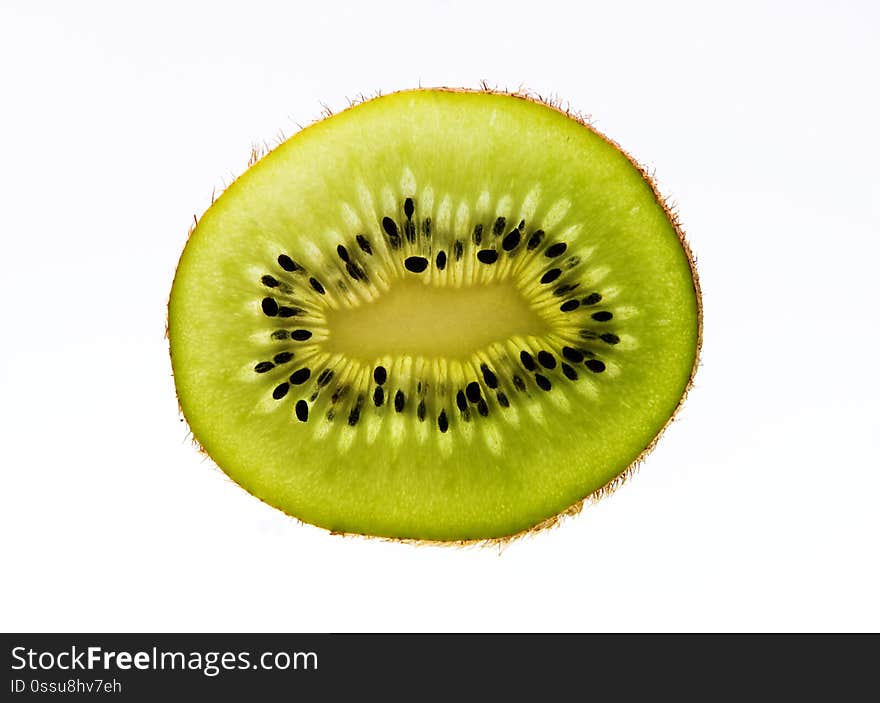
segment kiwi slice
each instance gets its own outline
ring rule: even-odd
[[[432,90],[405,91],[367,101],[308,127],[258,161],[213,203],[192,232],[177,268],[169,303],[170,350],[179,404],[198,443],[231,478],[258,498],[304,521],[338,532],[421,540],[479,540],[510,536],[547,523],[618,482],[653,444],[682,401],[696,367],[702,311],[693,263],[679,227],[643,170],[615,145],[575,117],[533,98],[490,91]]]

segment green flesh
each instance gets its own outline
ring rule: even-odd
[[[676,410],[693,373],[699,338],[699,304],[690,261],[678,231],[642,173],[615,146],[570,117],[537,102],[501,94],[422,90],[393,94],[352,108],[306,129],[257,163],[211,206],[189,239],[176,274],[168,308],[172,361],[180,404],[196,439],[223,470],[252,494],[302,520],[339,532],[434,540],[484,539],[513,535],[553,517],[608,484],[643,454]],[[528,371],[519,356],[522,351],[551,353],[555,367]],[[468,401],[462,413],[458,392],[476,380],[484,406]],[[561,304],[599,293],[602,301],[562,313]],[[412,273],[403,262],[414,255],[427,258],[426,270]],[[522,223],[520,243],[508,253],[501,242]],[[277,339],[278,331],[309,330],[308,340]],[[387,370],[377,408],[375,366]],[[564,345],[587,355],[580,363],[562,357]],[[306,270],[286,271],[278,261],[283,253]],[[399,248],[382,223],[386,216],[397,224]],[[485,265],[475,253],[494,248],[498,261]],[[266,314],[261,300],[287,311],[292,317]],[[307,366],[310,378],[298,385],[287,379]],[[539,247],[527,248],[537,229],[546,232]],[[550,258],[547,248],[564,241],[564,254]],[[540,281],[554,267],[563,271],[552,283]],[[297,402],[309,408],[306,422],[296,417]],[[557,295],[560,286],[576,283],[576,290]],[[540,389],[536,372],[549,382],[551,390]],[[357,234],[368,240],[371,255],[358,244]],[[607,322],[591,318],[596,312],[611,312]],[[286,384],[286,394],[275,400],[272,391]],[[474,244],[476,226],[483,225],[480,246]],[[441,271],[436,258],[441,250],[447,258]],[[577,380],[565,377],[563,360]],[[498,379],[485,378],[481,363]],[[406,198],[415,210],[408,220]],[[399,413],[393,400],[405,398]]]

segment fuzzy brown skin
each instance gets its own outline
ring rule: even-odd
[[[634,475],[648,455],[652,452],[665,431],[675,419],[693,386],[696,373],[699,366],[703,339],[703,311],[702,294],[694,255],[673,205],[660,192],[652,174],[616,142],[598,131],[591,124],[589,118],[563,105],[561,100],[542,96],[522,88],[512,91],[490,86],[482,80],[478,89],[445,87],[409,89],[397,92],[413,92],[425,90],[461,93],[487,93],[507,96],[533,102],[550,108],[576,121],[622,153],[639,172],[652,189],[655,198],[672,224],[687,258],[693,282],[697,306],[697,343],[694,361],[686,387],[674,411],[649,444],[631,464],[608,482],[559,513],[527,529],[505,536],[485,539],[441,541],[383,537],[371,535],[333,531],[318,527],[332,535],[363,538],[416,545],[467,547],[474,546],[503,549],[519,539],[559,526],[565,518],[579,514],[588,503],[593,503],[611,495]],[[287,139],[280,130],[275,146],[271,147],[267,144],[253,145],[245,171],[257,163]],[[370,98],[362,94],[350,100],[348,109],[381,97],[382,93],[378,92]],[[334,114],[328,106],[322,104],[321,117],[304,127],[302,131]],[[212,458],[189,431],[193,444],[208,459]],[[211,205],[231,183],[212,191]],[[194,214],[194,221],[188,230],[187,236],[191,235],[200,219]],[[166,320],[165,337],[169,342],[169,357],[171,353],[166,303]],[[302,524],[309,524],[288,513],[283,513]],[[182,419],[187,420],[178,401],[178,411]],[[257,498],[273,509],[284,511]],[[215,465],[218,471],[229,477]]]

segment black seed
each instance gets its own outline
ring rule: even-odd
[[[551,382],[544,376],[540,374],[535,374],[535,381],[539,388],[545,391],[549,391],[551,388]]]
[[[412,221],[408,220],[404,224],[404,230],[405,236],[408,242],[414,243],[416,239],[416,226]]]
[[[477,252],[477,257],[480,262],[486,264],[491,264],[497,261],[498,257],[497,251],[488,249],[484,249]]]
[[[568,379],[573,380],[577,380],[578,376],[577,372],[571,366],[566,363],[561,363],[561,369],[563,373]]]
[[[384,402],[384,391],[381,387],[377,387],[374,391],[373,396],[373,402],[376,407],[381,407]]]
[[[382,223],[383,229],[392,240],[397,239],[399,243],[399,233],[397,225],[391,218],[387,216],[383,218]]]
[[[309,282],[313,289],[320,294],[324,294],[325,290],[321,283],[313,277],[309,278]]]
[[[544,274],[540,280],[541,284],[547,284],[552,282],[559,278],[561,274],[561,270],[557,268],[553,268],[548,271]]]
[[[620,340],[619,336],[611,333],[601,334],[600,339],[605,342],[612,345],[618,344]]]
[[[442,410],[438,418],[438,426],[441,432],[443,433],[447,432],[448,428],[448,421],[445,410]]]
[[[380,365],[375,368],[373,374],[373,378],[377,385],[383,385],[387,378],[387,372],[385,368]]]
[[[493,226],[493,235],[498,236],[502,234],[505,228],[506,224],[506,219],[503,217],[498,217],[495,222]]]
[[[544,238],[544,231],[539,229],[534,232],[530,237],[528,241],[527,248],[529,250],[533,250],[539,247]]]
[[[543,366],[548,369],[552,369],[556,367],[556,360],[553,355],[546,351],[543,350],[538,352],[537,356],[539,363]]]
[[[405,397],[402,391],[398,390],[395,395],[394,400],[394,408],[398,413],[402,412],[405,406]]]
[[[516,248],[520,242],[521,236],[519,229],[514,229],[503,238],[502,243],[502,248],[506,251],[510,251]]]
[[[526,221],[522,220],[521,221],[517,227],[520,231],[523,231],[525,227],[525,222]]]
[[[397,226],[390,217],[386,217],[382,222],[382,226],[385,227],[385,230],[388,234],[388,241],[392,249],[400,249],[400,236],[397,232]],[[389,228],[385,223],[391,223]]]
[[[609,311],[598,311],[600,312],[593,313],[591,317],[596,321],[605,322],[610,320],[613,318],[613,314]]]
[[[426,238],[430,238],[432,229],[431,224],[431,219],[432,218],[428,217],[424,220],[422,229],[424,234]]]
[[[347,394],[348,390],[348,386],[343,385],[336,390],[333,394],[331,398],[331,402],[335,404],[336,403]]]
[[[359,234],[355,237],[357,242],[362,251],[369,255],[372,255],[372,249],[368,240],[364,235]]]
[[[582,305],[594,305],[601,301],[602,297],[599,293],[594,292],[589,295],[582,300]]]
[[[351,260],[348,252],[344,245],[337,245],[337,251],[338,255],[342,261],[347,263]]]
[[[417,386],[417,393],[420,394],[422,393],[423,387],[422,381],[418,381]]]
[[[581,284],[577,283],[572,284],[564,284],[556,288],[553,292],[555,296],[561,297],[573,290],[577,288]]]
[[[604,363],[600,360],[596,359],[590,359],[585,362],[586,367],[590,370],[596,373],[600,373],[604,371],[606,367]]]
[[[277,302],[272,298],[264,298],[261,303],[262,310],[265,315],[272,317],[277,315],[279,308]]]
[[[293,260],[286,254],[283,254],[278,256],[277,260],[280,266],[286,271],[290,272],[294,272],[302,269],[302,267]]]
[[[481,398],[481,391],[480,387],[478,383],[474,381],[468,383],[465,389],[467,398],[469,400],[473,403],[477,403]]]
[[[282,306],[278,308],[278,316],[284,318],[289,318],[301,314],[305,312],[303,309],[294,307]]]
[[[357,399],[356,403],[350,412],[348,419],[349,426],[355,426],[359,419],[362,405],[363,405],[364,398],[363,394],[360,394]]]
[[[299,341],[303,341],[307,340],[312,337],[312,331],[302,329],[293,330],[290,334],[290,337],[294,340]]]
[[[406,197],[404,204],[404,211],[407,218],[411,218],[414,212],[414,203],[412,198]]]
[[[461,240],[457,240],[454,244],[454,253],[456,261],[458,261],[462,258],[463,254],[463,244]]]
[[[580,302],[576,299],[572,299],[565,302],[560,306],[560,310],[564,312],[568,312],[572,311],[576,309],[580,306]]]
[[[279,340],[283,340],[288,339],[289,335],[288,330],[274,330],[271,335],[272,339]]]
[[[441,271],[445,268],[446,262],[446,255],[445,251],[441,251],[437,254],[436,261],[436,265],[437,269]]]
[[[490,389],[494,389],[498,387],[498,381],[497,377],[492,370],[488,368],[487,364],[481,364],[480,368],[485,382]]]
[[[567,259],[565,263],[566,268],[571,269],[577,266],[581,262],[580,257],[574,256]]]
[[[552,245],[545,250],[545,256],[549,258],[553,258],[557,257],[561,255],[565,252],[567,248],[567,243],[560,242]]]
[[[265,373],[271,370],[274,366],[273,362],[267,361],[262,361],[255,365],[254,370],[257,373]]]
[[[324,369],[319,375],[316,382],[319,387],[324,387],[330,382],[334,375],[334,372],[330,369]]]
[[[358,280],[368,280],[365,271],[359,266],[352,262],[346,264],[346,271],[353,279]]]
[[[582,338],[590,340],[599,338],[597,334],[591,330],[585,330],[580,331],[579,333]]]
[[[567,359],[575,363],[580,363],[584,357],[583,353],[576,349],[565,345],[562,349],[562,355]]]
[[[302,368],[294,372],[290,377],[290,382],[295,385],[300,385],[306,382],[310,376],[311,372],[309,368]]]
[[[414,273],[420,273],[425,271],[428,266],[428,261],[426,258],[419,256],[411,256],[405,259],[404,265],[406,269]]]
[[[497,399],[499,403],[502,407],[509,407],[510,403],[506,395],[502,391],[498,391],[496,395]]]
[[[459,390],[456,395],[456,403],[459,410],[464,411],[467,409],[467,401],[464,392],[461,390]]]
[[[308,419],[308,405],[305,400],[299,399],[295,405],[295,413],[298,420],[305,423]]]
[[[290,352],[284,351],[286,352],[281,352],[275,355],[273,359],[276,364],[281,364],[286,363],[294,358],[294,354]]]
[[[524,391],[526,388],[526,382],[522,380],[519,376],[513,376],[513,386],[516,390],[520,391]]]
[[[273,398],[277,400],[281,399],[288,393],[289,387],[288,383],[284,382],[276,387],[272,392]]]
[[[425,420],[426,414],[426,404],[423,398],[419,403],[417,407],[417,416],[420,422]]]
[[[521,351],[520,356],[521,361],[523,365],[527,370],[531,371],[535,370],[537,366],[532,356],[529,352],[525,351]]]
[[[485,400],[481,398],[477,404],[477,409],[480,415],[484,417],[488,416],[489,413],[488,406]]]
[[[483,224],[477,224],[473,231],[472,240],[475,246],[479,246],[482,241]]]
[[[335,416],[335,410],[331,407],[326,414],[326,418],[328,422],[332,422],[334,420]]]
[[[279,285],[279,281],[270,275],[264,275],[261,279],[262,284],[266,286],[271,288],[276,287]]]

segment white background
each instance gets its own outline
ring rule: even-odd
[[[880,189],[878,4],[870,2],[712,3],[409,2],[55,3],[5,2],[0,5],[0,211],[2,310],[0,452],[2,459],[0,625],[6,631],[715,630],[880,630],[878,340]],[[332,535],[286,518],[243,492],[194,450],[178,414],[164,333],[166,299],[188,226],[209,203],[211,191],[244,170],[252,144],[274,140],[358,95],[422,85],[477,86],[478,81],[562,98],[649,167],[677,206],[698,258],[706,303],[703,366],[684,410],[635,478],[611,497],[557,528],[499,549],[419,547]]]

